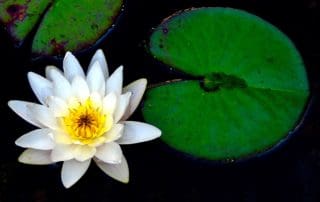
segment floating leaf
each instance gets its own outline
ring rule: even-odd
[[[147,94],[143,110],[143,115],[147,121],[159,127],[163,131],[162,140],[175,149],[195,156],[212,160],[238,159],[248,157],[268,150],[285,138],[298,122],[305,107],[309,95],[308,82],[302,59],[291,41],[275,27],[256,16],[243,11],[229,8],[200,8],[179,13],[167,19],[153,31],[149,44],[150,52],[161,62],[202,80],[173,82],[150,89]]]
[[[54,1],[42,0],[33,1],[25,0],[9,0],[5,1],[0,1],[0,19],[5,25],[12,37],[19,43],[21,42],[39,22],[39,27],[36,27],[36,32],[33,40],[32,47],[33,53],[46,55],[59,54],[63,54],[66,50],[75,51],[84,49],[93,45],[111,27],[119,13],[124,0],[97,0],[93,1],[85,0],[58,0]]]
[[[11,35],[14,41],[18,45],[22,44],[21,43],[27,35],[33,28],[39,20],[42,14],[51,2],[50,0],[39,0],[35,1],[25,0],[6,0],[4,1],[0,1],[0,22],[4,23],[5,27]]]

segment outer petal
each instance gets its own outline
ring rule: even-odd
[[[73,145],[56,144],[56,145],[53,149],[51,153],[51,158],[53,162],[56,162],[70,160],[73,158]]]
[[[30,110],[30,106],[37,105],[39,105],[34,103],[29,102],[14,100],[12,100],[8,102],[8,106],[17,114],[22,118],[28,122],[38,127],[43,127],[43,125],[37,120],[35,118]]]
[[[148,141],[152,140],[161,136],[161,131],[157,128],[149,124],[144,123],[140,122],[130,121],[125,121],[124,124],[124,131],[123,136],[119,139],[116,141],[120,144],[131,144]]]
[[[129,181],[129,171],[127,162],[124,156],[122,156],[122,158],[121,163],[117,164],[109,164],[104,162],[97,159],[94,159],[98,167],[108,175],[113,178],[119,181],[124,183],[128,183]]]
[[[28,148],[30,148],[42,150],[51,150],[54,146],[55,144],[53,140],[49,134],[51,133],[51,130],[49,129],[36,129],[22,136],[15,141],[15,144],[21,147]]]
[[[46,66],[45,73],[47,79],[51,81],[53,81],[52,74],[51,76],[52,72],[58,72],[62,75],[63,75],[62,71],[55,66],[51,65],[47,65],[49,66]]]
[[[72,87],[73,95],[80,99],[81,101],[85,101],[89,96],[90,95],[89,90],[89,88],[84,78],[77,76],[75,76],[73,80],[71,85]]]
[[[105,92],[105,78],[101,69],[100,65],[98,61],[96,61],[91,67],[88,72],[87,77],[87,82],[91,93],[93,92],[97,92],[102,96],[104,96]]]
[[[116,109],[114,113],[114,120],[116,124],[123,116],[124,114],[125,113],[130,101],[131,93],[132,92],[127,92],[127,93],[120,95],[119,98],[118,104]]]
[[[106,94],[108,94],[112,92],[114,92],[117,96],[121,94],[122,92],[123,74],[123,66],[119,66],[113,73],[106,82]]]
[[[30,85],[32,89],[39,101],[43,104],[47,103],[46,102],[47,97],[52,95],[53,94],[52,89],[52,83],[48,80],[39,75],[32,72],[29,72],[28,74],[28,78]]]
[[[98,49],[94,55],[90,63],[89,67],[88,72],[90,71],[94,63],[97,61],[99,62],[101,69],[103,73],[105,79],[106,77],[106,80],[109,76],[108,67],[105,57],[105,56],[102,50],[100,49]]]
[[[98,147],[95,156],[106,163],[113,164],[117,164],[121,163],[122,156],[122,151],[120,147],[117,143],[113,142],[109,142]]]
[[[49,69],[50,78],[52,78],[53,84],[53,94],[56,96],[60,97],[65,100],[66,100],[72,95],[72,91],[71,86],[68,80],[64,77],[60,71],[54,68]]]
[[[75,76],[79,76],[84,78],[85,76],[82,68],[78,61],[72,53],[68,51],[65,56],[63,61],[63,65],[64,73],[65,77],[71,82]]]
[[[30,110],[32,113],[35,119],[36,119],[42,124],[52,129],[59,129],[58,124],[58,123],[52,112],[49,108],[42,105],[30,105]]]
[[[122,118],[122,120],[124,120],[128,119],[135,110],[139,104],[142,98],[146,88],[147,84],[147,80],[143,78],[135,81],[131,83],[123,89],[123,93],[130,92],[133,94],[131,95],[129,105],[125,113]]]
[[[18,160],[19,162],[27,164],[40,165],[45,165],[53,163],[51,159],[50,152],[51,151],[44,150],[26,149],[20,156]]]
[[[62,168],[61,177],[62,182],[65,187],[68,188],[75,184],[85,173],[89,167],[91,160],[90,158],[89,160],[88,160],[81,162],[74,160],[65,161],[63,164]]]

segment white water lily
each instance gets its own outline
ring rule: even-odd
[[[86,75],[78,61],[71,53],[67,52],[63,61],[63,72],[53,66],[47,66],[46,71],[46,78],[32,72],[28,72],[28,79],[32,89],[41,104],[14,100],[7,102],[11,109],[24,119],[39,128],[25,134],[16,140],[15,144],[26,149],[19,158],[20,163],[43,165],[63,161],[61,176],[63,185],[68,188],[77,182],[84,174],[88,168],[92,159],[102,171],[117,180],[126,183],[130,180],[127,162],[119,145],[124,144],[132,144],[151,140],[160,136],[161,132],[158,128],[145,123],[125,120],[136,110],[146,88],[147,79],[140,79],[122,88],[123,72],[122,65],[109,77],[107,64],[103,52],[99,49],[93,56]]]

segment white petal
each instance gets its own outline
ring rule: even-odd
[[[95,106],[100,108],[101,106],[102,108],[102,100],[103,102],[101,95],[95,92],[94,94],[93,92],[90,96],[90,99]]]
[[[53,94],[56,96],[60,97],[65,100],[67,100],[72,94],[71,86],[68,80],[62,75],[60,71],[54,68],[52,68],[49,70],[50,74],[51,79],[52,77],[53,85]]]
[[[96,148],[94,147],[89,146],[85,145],[74,145],[73,148],[73,155],[76,160],[81,161],[85,161],[92,158],[95,154],[96,152]]]
[[[29,107],[35,119],[36,119],[42,124],[52,129],[59,129],[58,124],[58,123],[52,112],[49,108],[42,105],[30,105]]]
[[[73,145],[56,144],[56,145],[53,149],[51,153],[51,157],[52,161],[56,162],[60,161],[64,161],[69,160],[73,158]]]
[[[123,93],[130,92],[133,94],[131,95],[129,105],[125,113],[122,118],[122,120],[124,120],[128,119],[138,106],[142,98],[146,88],[147,84],[147,80],[143,78],[135,81],[131,83],[123,89]]]
[[[116,140],[120,138],[123,134],[124,129],[124,125],[122,124],[114,124],[112,128],[104,135],[105,138],[105,142],[111,142]]]
[[[15,141],[15,144],[21,147],[28,148],[30,148],[42,150],[51,150],[54,146],[55,144],[53,140],[49,134],[52,131],[49,129],[37,129],[25,134],[19,138]]]
[[[54,131],[53,134],[54,139],[57,144],[72,144],[73,142],[73,141],[70,136],[62,132],[58,131]]]
[[[53,163],[51,160],[50,153],[52,151],[40,150],[31,149],[27,149],[19,156],[18,161],[22,163],[36,165],[47,165]]]
[[[94,55],[90,63],[88,71],[89,72],[95,62],[98,61],[99,63],[104,76],[104,78],[108,78],[109,75],[108,70],[108,66],[106,61],[105,56],[102,50],[100,49],[98,49]]]
[[[121,163],[117,164],[109,164],[97,159],[94,159],[98,167],[108,175],[113,178],[119,181],[124,183],[128,183],[129,181],[129,171],[127,162],[124,156],[122,155]]]
[[[106,82],[106,94],[108,94],[112,92],[114,92],[117,96],[121,94],[122,92],[123,74],[123,66],[121,66],[115,70],[116,71],[110,76]]]
[[[74,160],[65,161],[63,164],[61,174],[61,178],[63,185],[67,188],[68,188],[75,184],[85,173],[89,167],[91,161],[89,158],[89,160],[81,162]]]
[[[95,156],[99,159],[107,163],[114,164],[118,164],[121,162],[122,156],[122,151],[119,145],[120,144],[118,144],[114,142],[108,142],[110,143],[106,143],[98,147]]]
[[[131,144],[148,141],[152,140],[161,136],[161,131],[157,128],[149,124],[140,122],[130,121],[125,121],[124,124],[124,131],[122,137],[116,141],[120,144]]]
[[[83,78],[85,77],[84,74],[83,70],[81,66],[78,61],[72,53],[68,51],[65,56],[65,57],[63,61],[63,68],[65,77],[71,82],[75,76],[79,76]]]
[[[14,100],[12,100],[8,102],[8,106],[17,114],[22,118],[28,122],[38,127],[43,127],[43,126],[39,121],[35,119],[31,111],[30,110],[30,106],[37,105],[39,105],[34,103],[29,102]]]
[[[45,73],[46,77],[48,80],[53,81],[52,74],[51,76],[52,72],[58,72],[62,75],[63,75],[62,71],[56,67],[51,65],[47,66],[46,65]]]
[[[68,107],[65,101],[62,99],[58,97],[50,96],[48,99],[48,105],[52,112],[55,117],[60,117],[64,116],[68,114]]]
[[[84,78],[77,76],[75,76],[72,82],[72,85],[73,95],[77,97],[80,101],[84,101],[88,98],[90,93],[89,94],[89,89],[87,84]]]
[[[104,113],[111,114],[113,114],[116,108],[117,102],[117,96],[113,93],[109,93],[108,95],[103,98],[103,109]]]
[[[91,93],[92,92],[97,92],[102,96],[104,96],[105,92],[105,78],[101,69],[100,65],[98,61],[96,61],[91,67],[88,72],[87,77],[87,82]]]
[[[39,101],[44,105],[48,96],[52,95],[52,83],[48,80],[41,76],[32,72],[29,72],[28,74],[28,78],[30,85],[32,89]]]
[[[131,93],[132,92],[127,92],[127,93],[120,95],[114,115],[114,120],[116,124],[122,117],[126,111],[129,104]]]

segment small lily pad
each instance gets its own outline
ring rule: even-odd
[[[40,0],[36,1],[24,0],[6,0],[4,1],[0,1],[0,22],[3,23],[13,39],[16,45],[21,45],[21,43],[24,39],[31,31],[38,21],[42,14],[52,1],[50,0]]]
[[[175,149],[195,156],[211,160],[221,160],[245,158],[268,150],[287,137],[297,124],[304,110],[309,94],[308,80],[302,59],[292,42],[285,35],[272,25],[258,17],[241,10],[216,7],[218,8],[204,8],[188,10],[171,16],[164,21],[153,31],[149,43],[150,52],[157,60],[184,73],[194,76],[195,80],[188,80],[168,83],[148,90],[143,109],[143,115],[147,121],[157,126],[163,131],[162,140]]]
[[[35,1],[25,0],[8,0],[6,1],[0,1],[0,21],[3,22],[9,33],[18,45],[19,45],[32,30],[36,29],[32,44],[32,52],[36,54],[52,55],[63,54],[66,50],[73,51],[78,51],[91,46],[106,33],[106,32],[112,25],[120,12],[124,0],[95,0],[94,2],[86,0],[39,0]]]

